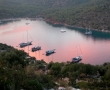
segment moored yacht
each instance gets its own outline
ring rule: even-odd
[[[19,44],[20,48],[26,47],[27,46],[32,45],[32,41],[26,43],[24,42]]]
[[[72,62],[76,63],[81,61],[82,60],[82,56],[78,56],[73,58],[72,57]]]
[[[31,24],[27,22],[26,25]]]
[[[92,34],[92,31],[88,30],[90,31],[86,31],[85,34],[87,35]]]
[[[32,47],[32,52],[38,51],[41,50],[41,46],[36,46],[38,47],[34,46],[36,47]]]
[[[55,49],[51,50],[46,51],[46,56],[50,55],[54,53],[55,53]]]
[[[63,29],[59,30],[62,32],[66,32],[67,31]]]
[[[87,28],[85,34],[88,35],[92,34],[92,31],[89,29],[88,31]]]
[[[73,58],[72,57],[72,62],[77,63],[81,61],[82,59],[82,52],[80,46],[79,47],[81,54],[80,56],[78,53],[78,45],[77,48],[77,56]]]

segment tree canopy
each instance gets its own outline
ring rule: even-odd
[[[56,22],[60,22],[64,24],[64,23],[75,26],[80,27],[89,27],[89,26],[94,29],[98,29],[100,30],[104,29],[106,30],[110,30],[110,16],[110,9],[109,4],[110,6],[110,0],[18,0],[0,0],[0,18],[9,18],[26,17],[32,17],[30,18],[40,17],[51,20],[51,19],[55,21]]]

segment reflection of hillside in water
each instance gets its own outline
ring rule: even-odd
[[[85,35],[86,29],[77,28],[73,27],[75,28],[71,27],[67,27],[70,29],[80,33],[87,38],[91,38],[95,40],[110,40],[110,32],[105,32],[94,30],[92,30],[92,34],[90,35]]]
[[[20,21],[20,19],[5,19],[7,20],[3,19],[5,20],[0,20],[1,24],[0,22],[0,25],[5,25],[9,23],[14,23],[12,22]]]
[[[92,33],[91,35],[85,35],[86,29],[82,28],[75,27],[67,25],[66,26],[61,24],[54,24],[50,22],[45,22],[54,27],[65,27],[71,30],[73,30],[80,33],[85,37],[88,38],[92,38],[94,40],[109,40],[110,38],[110,32],[105,32],[96,30],[92,30],[91,29]]]

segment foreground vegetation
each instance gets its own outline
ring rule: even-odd
[[[102,30],[102,29],[106,30],[110,30],[110,11],[110,0],[59,0],[61,1],[57,0],[22,0],[0,0],[0,19],[7,18],[25,17],[29,17],[33,18],[37,17],[41,17],[49,21],[56,23],[68,24],[73,26],[86,28],[90,27],[92,29],[97,29]]]
[[[60,86],[67,88],[70,86],[77,88],[81,88],[81,90],[87,90],[85,89],[96,90],[101,90],[99,89],[106,90],[110,90],[110,63],[105,63],[102,65],[93,65],[80,63],[62,62],[63,63],[53,62],[47,63],[43,60],[37,60],[33,57],[28,56],[28,54],[21,50],[14,49],[14,48],[5,44],[1,44],[0,42],[0,86],[1,90],[18,90],[22,89],[27,90],[40,90],[53,88],[56,90]]]

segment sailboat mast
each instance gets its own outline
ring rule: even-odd
[[[28,30],[27,32],[27,44],[28,42]],[[29,53],[29,44],[28,46],[28,55]]]
[[[87,31],[87,26],[86,28],[86,33]]]
[[[38,47],[39,45],[39,38],[38,40]]]
[[[78,48],[76,44],[77,55],[78,57]]]
[[[80,51],[82,55],[82,52],[79,44]]]
[[[90,25],[89,27],[89,32],[90,30]]]
[[[23,33],[23,42],[25,42],[24,35]],[[25,52],[25,48],[24,46],[24,50]]]
[[[27,32],[27,43],[28,41],[28,30]]]

